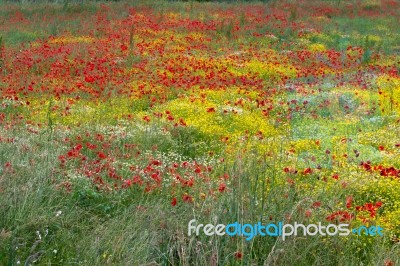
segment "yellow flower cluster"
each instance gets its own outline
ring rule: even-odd
[[[309,46],[309,50],[313,52],[322,52],[326,51],[326,49],[325,45],[319,43],[315,43],[310,45]]]
[[[266,136],[277,135],[277,130],[263,117],[261,113],[254,111],[246,110],[240,107],[223,106],[223,102],[218,103],[208,100],[191,100],[187,98],[173,100],[171,101],[161,107],[159,111],[170,111],[174,117],[184,119],[188,126],[193,126],[203,133],[210,136],[219,136],[228,137],[234,139],[243,135],[247,132],[253,134],[260,131]],[[213,111],[209,111],[208,108],[214,108]],[[213,95],[216,96],[216,91]]]
[[[383,210],[385,212],[378,216],[377,222],[387,230],[389,230],[393,233],[400,234],[400,195],[398,192],[399,186],[399,182],[396,178],[385,177],[387,178],[382,177],[377,179],[371,180],[368,182],[363,182],[359,191],[360,194],[365,197],[365,201],[382,201],[384,205],[383,206]]]
[[[244,67],[235,68],[233,67],[227,68],[230,72],[236,75],[245,75],[251,73],[257,73],[260,77],[265,79],[274,78],[278,78],[286,76],[292,78],[296,76],[297,72],[295,68],[291,65],[287,63],[268,62],[264,62],[254,59],[252,59],[244,65]]]
[[[76,43],[90,43],[94,41],[95,40],[91,37],[87,36],[63,36],[59,37],[49,40],[49,43],[54,44],[59,44]]]
[[[382,75],[377,78],[377,84],[379,88],[380,92],[379,97],[381,105],[381,110],[383,114],[389,115],[393,112],[400,114],[400,78],[391,77],[387,75]]]

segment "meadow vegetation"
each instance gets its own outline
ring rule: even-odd
[[[23,3],[0,2],[0,265],[294,265],[376,265],[392,266],[400,264],[400,34],[398,30],[400,3],[392,0],[344,1],[285,1],[219,3],[211,2],[146,1]],[[244,237],[187,236],[188,222],[194,218],[203,223],[266,223],[283,221],[289,223],[348,223],[351,227],[379,225],[384,228],[384,236],[298,236],[285,239],[258,236],[247,242]]]

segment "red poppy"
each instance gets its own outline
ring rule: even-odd
[[[348,208],[348,209],[352,207],[353,198],[354,197],[350,196],[348,198],[347,196],[346,203],[346,208]]]
[[[150,117],[148,116],[144,116],[143,119],[144,121],[149,122],[150,122]]]
[[[287,173],[291,170],[287,167],[286,167],[283,169],[285,173]]]
[[[95,78],[89,75],[85,76],[85,81],[89,83],[93,83],[95,80]]]
[[[97,148],[97,145],[93,144],[89,142],[87,142],[86,145],[87,148],[91,150],[93,150]]]
[[[124,180],[124,184],[123,182],[122,188],[127,188],[131,186],[132,184],[132,182],[129,178],[128,180]]]
[[[387,258],[384,262],[384,266],[395,266],[395,264],[392,260],[388,259]]]
[[[152,163],[153,165],[158,166],[162,165],[162,162],[159,160],[153,160]]]
[[[107,158],[106,154],[102,152],[98,152],[97,154],[99,158],[99,159],[103,160],[101,159],[106,159]]]
[[[186,193],[185,193],[182,198],[184,202],[190,203],[193,202],[193,198],[191,196]]]
[[[312,207],[317,208],[319,208],[321,206],[321,202],[319,201],[317,201],[313,203],[312,206]]]
[[[312,169],[310,168],[306,168],[303,172],[304,175],[311,174],[312,173]]]
[[[243,256],[243,255],[240,251],[236,251],[234,254],[235,258],[239,260],[241,260]]]
[[[128,48],[128,46],[124,44],[123,44],[120,46],[121,50],[122,51],[126,51]]]
[[[221,183],[219,186],[218,190],[220,191],[218,192],[222,192],[221,193],[225,191],[226,189],[226,184],[225,183]]]
[[[135,184],[139,184],[140,186],[143,182],[143,181],[139,175],[137,175],[133,177],[133,183]]]
[[[183,126],[187,126],[186,122],[181,118],[179,120],[179,125]]]
[[[175,196],[173,199],[172,197],[171,204],[172,206],[176,206],[177,204],[177,200]]]

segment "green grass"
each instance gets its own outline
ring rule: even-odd
[[[283,183],[274,179],[275,172],[271,166],[285,161],[271,158],[260,163],[257,153],[232,164],[224,164],[216,167],[236,178],[230,181],[235,183],[233,192],[221,197],[216,201],[210,198],[191,205],[181,205],[173,209],[163,197],[167,196],[163,191],[146,194],[134,188],[128,190],[104,193],[95,191],[90,182],[80,176],[72,180],[73,192],[68,194],[58,182],[66,178],[54,171],[58,163],[55,155],[60,153],[62,146],[56,142],[48,142],[40,136],[33,137],[20,135],[14,144],[0,145],[1,162],[12,161],[15,173],[6,173],[6,168],[1,169],[0,198],[2,204],[0,222],[2,226],[0,253],[0,261],[5,265],[18,261],[22,263],[33,262],[37,256],[41,265],[68,265],[72,264],[85,265],[109,264],[113,265],[142,264],[153,262],[178,265],[207,265],[215,260],[218,264],[250,264],[265,261],[273,264],[288,265],[295,258],[298,265],[320,264],[327,265],[354,265],[363,263],[382,264],[386,259],[398,260],[400,250],[396,247],[379,248],[387,245],[387,237],[375,238],[339,237],[327,238],[321,237],[293,238],[283,241],[270,237],[257,237],[252,241],[247,242],[239,238],[213,237],[199,236],[194,238],[186,236],[187,222],[194,216],[204,223],[227,223],[235,221],[247,222],[260,221],[267,223],[273,221],[286,220],[285,215],[291,213],[293,221],[309,223],[301,210],[308,208],[313,201],[331,197],[338,199],[343,196],[339,194],[329,196],[323,191],[312,196],[305,194],[300,183],[289,188]],[[313,219],[324,218],[324,209],[329,209],[335,204],[334,200],[324,204]],[[234,258],[233,250],[240,250],[245,254],[243,260],[239,262]],[[54,139],[58,139],[63,135],[61,130],[55,130]],[[271,181],[261,182],[263,176],[271,176]],[[323,184],[319,181],[312,185],[316,188]]]

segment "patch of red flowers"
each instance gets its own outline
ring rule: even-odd
[[[376,216],[376,211],[380,208],[382,207],[383,203],[380,201],[379,201],[375,203],[365,203],[364,205],[358,206],[355,207],[357,211],[365,211],[369,212],[371,218],[377,217]]]
[[[390,167],[385,167],[381,165],[373,166],[372,165],[370,161],[366,161],[368,162],[361,162],[360,165],[361,166],[367,171],[371,172],[374,171],[379,171],[379,174],[382,176],[389,177],[387,176],[398,177],[400,178],[400,169],[396,169],[396,168],[392,166]]]
[[[336,220],[341,222],[350,221],[354,219],[354,215],[347,211],[337,211],[327,216],[326,219],[328,221],[332,221]]]

